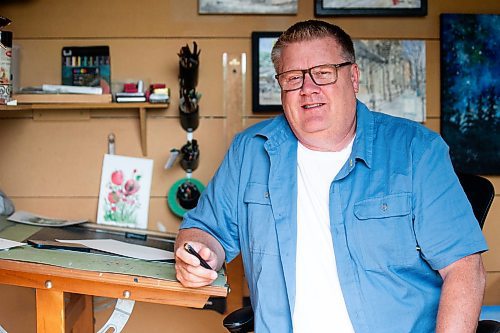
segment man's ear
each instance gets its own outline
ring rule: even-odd
[[[353,64],[351,68],[351,81],[353,85],[354,92],[357,93],[359,92],[359,83],[360,75],[359,68],[357,64]]]

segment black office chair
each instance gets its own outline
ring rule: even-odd
[[[473,209],[474,214],[482,230],[486,217],[494,198],[495,194],[494,188],[491,182],[487,179],[481,176],[461,173],[457,173],[460,182]],[[479,321],[476,333],[500,333],[500,323],[493,320],[482,320]]]
[[[485,220],[494,198],[495,194],[494,188],[491,182],[487,179],[481,176],[462,173],[458,173],[457,175],[467,197],[473,209],[474,214],[482,230]]]
[[[459,173],[458,178],[471,204],[475,216],[478,221],[482,230],[488,212],[493,201],[495,193],[494,188],[489,180],[481,176]],[[231,313],[223,319],[223,324],[230,332],[237,333],[242,333],[253,332],[254,328],[254,315],[251,306],[247,306]],[[500,323],[493,320],[480,320],[476,333],[500,333]]]

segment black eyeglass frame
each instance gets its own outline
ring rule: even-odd
[[[319,86],[323,86],[333,84],[335,84],[338,78],[338,68],[354,64],[354,62],[350,61],[349,61],[337,64],[325,64],[314,66],[310,68],[306,69],[296,69],[283,72],[275,75],[275,78],[283,91],[288,92],[298,90],[302,88],[305,80],[305,74],[308,73],[314,83]],[[336,73],[336,77],[334,81],[333,82],[325,83],[317,83],[314,78],[311,74],[311,70],[323,66],[330,66],[335,69]],[[299,87],[292,89],[285,90],[281,85],[279,78],[281,75],[292,72],[299,72],[299,70],[302,74],[302,83]]]

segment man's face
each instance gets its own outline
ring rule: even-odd
[[[305,74],[303,86],[298,90],[280,93],[285,115],[294,133],[303,144],[317,150],[332,150],[323,146],[326,141],[334,145],[339,143],[355,130],[355,114],[356,102],[355,95],[358,91],[359,79],[358,67],[354,64],[341,67],[337,69],[338,77],[336,83],[327,85],[319,86],[313,82],[309,74]],[[341,48],[333,38],[322,38],[314,40],[293,43],[284,48],[282,52],[280,73],[291,70],[305,69],[324,64],[340,64],[347,60],[341,56]]]

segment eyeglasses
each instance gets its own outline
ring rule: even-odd
[[[312,67],[308,69],[298,70],[292,70],[280,73],[275,76],[280,86],[284,92],[294,91],[302,88],[306,73],[308,73],[314,83],[319,86],[334,84],[338,78],[337,70],[341,67],[353,64],[351,61],[338,64],[325,64]]]

